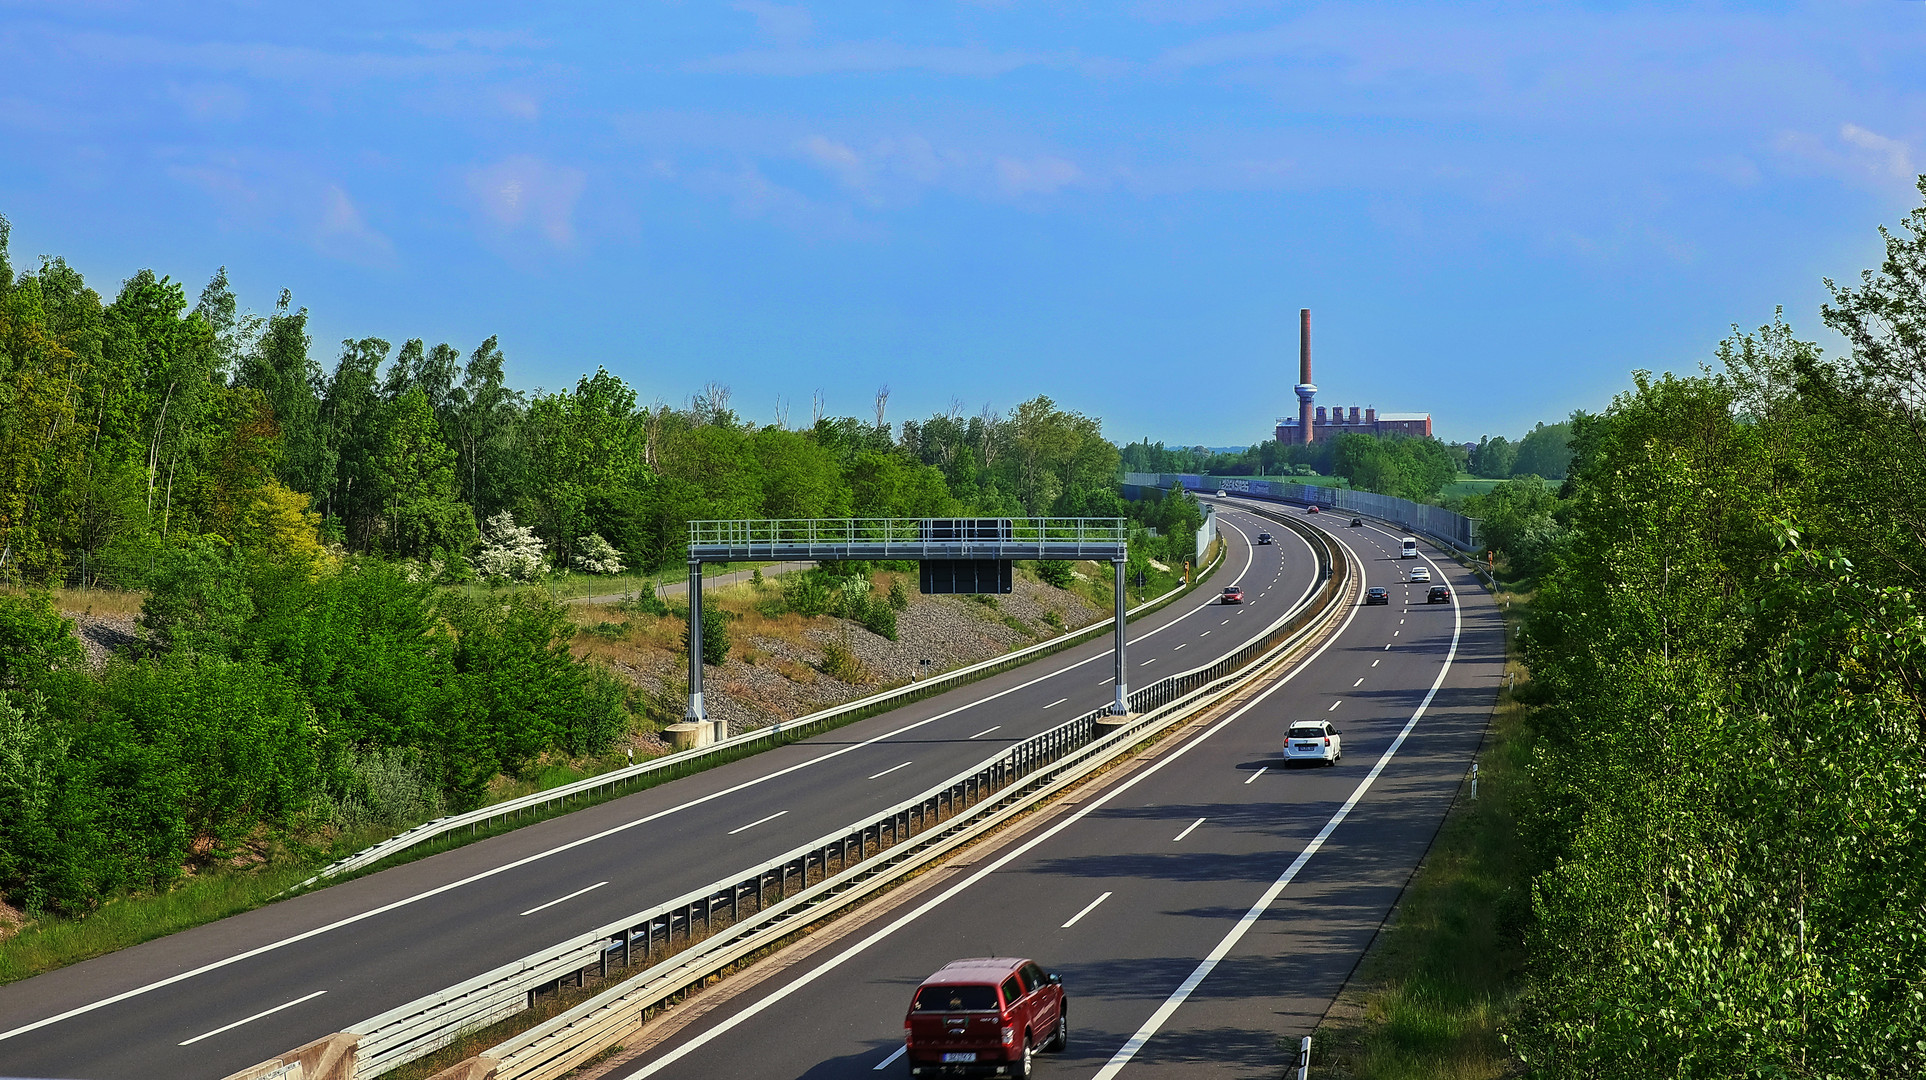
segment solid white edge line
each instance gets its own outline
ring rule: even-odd
[[[1200,817],[1176,836],[1172,842],[1180,842],[1208,819]]]
[[[520,913],[518,917],[527,916],[564,902],[606,885],[609,881],[603,881],[550,901]]]
[[[1461,634],[1462,613],[1454,593],[1454,629],[1449,650],[1437,678],[1407,723],[1345,802],[1307,846],[1189,976],[1113,1056],[1092,1080],[1112,1080],[1156,1033],[1242,938],[1291,882],[1359,802],[1394,757],[1435,698],[1454,661]]]
[[[1107,890],[1059,927],[1065,929],[1070,928],[1111,896],[1113,892]]]
[[[784,810],[767,816],[730,831],[726,835],[732,836],[761,824],[767,822],[784,815],[790,811]]]
[[[327,990],[320,990],[288,1002],[178,1043],[179,1046],[187,1046],[289,1008],[327,993]]]
[[[1181,758],[1291,682],[1343,636],[1359,610],[1355,605],[1339,628],[1307,658],[1230,715],[1122,782],[1116,788],[1086,803],[1062,819],[871,934],[838,955],[726,1019],[653,1062],[625,1075],[621,1080],[644,1080],[729,1032],[790,996],[1030,851]]]
[[[874,1066],[873,1071],[882,1071],[894,1063],[906,1053],[907,1049],[907,1044],[900,1046],[892,1053],[881,1062]]]
[[[0,1042],[47,1027],[336,930],[521,867],[738,792],[908,732],[1029,687],[1092,662],[1108,658],[1110,653],[1099,653],[1007,689],[974,700],[937,715],[812,758],[808,760],[543,851],[329,923],[37,1020],[0,1032]],[[1208,600],[1160,627],[1142,633],[1135,640],[1143,640],[1210,606]],[[1247,547],[1245,569],[1239,573],[1247,572],[1255,550]]]
[[[865,779],[873,780],[887,775],[892,772],[896,771],[913,764],[913,760],[905,762],[868,777]]]

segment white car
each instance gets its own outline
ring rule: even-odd
[[[1284,755],[1287,761],[1320,760],[1333,765],[1342,759],[1341,739],[1339,731],[1327,721],[1301,721],[1293,724],[1287,733],[1284,749]]]
[[[1430,570],[1422,565],[1413,567],[1410,571],[1408,579],[1411,582],[1429,583],[1431,579]]]
[[[1216,497],[1221,498],[1227,498],[1227,493],[1224,489],[1219,489],[1216,493]]]

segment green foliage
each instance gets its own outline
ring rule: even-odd
[[[1072,564],[1066,560],[1039,560],[1036,565],[1037,577],[1046,584],[1061,589],[1069,588],[1074,581]]]
[[[702,637],[701,650],[704,663],[713,666],[721,665],[726,661],[731,642],[728,628],[730,620],[728,613],[718,608],[703,608],[701,621]],[[690,644],[686,612],[684,612],[685,627],[682,637],[682,650],[687,655]]]
[[[1559,517],[1564,508],[1556,493],[1539,476],[1527,475],[1521,478],[1500,482],[1486,494],[1468,497],[1464,503],[1464,513],[1478,519],[1485,546],[1506,556],[1520,572],[1533,576],[1543,570],[1567,532]]]
[[[873,680],[873,676],[845,642],[831,638],[824,646],[820,670],[831,678],[854,685],[864,685]]]
[[[897,613],[886,598],[871,595],[863,605],[859,620],[866,629],[891,641],[897,640]]]
[[[84,659],[81,647],[73,632],[73,624],[55,610],[51,594],[41,591],[22,594],[0,594],[0,691],[39,686],[53,671],[77,669]]]
[[[888,593],[888,603],[891,608],[899,612],[907,610],[909,606],[909,592],[905,578],[899,576],[892,580]]]
[[[1355,488],[1422,502],[1435,501],[1446,484],[1457,478],[1458,462],[1446,447],[1435,439],[1393,436],[1386,439],[1358,433],[1342,433],[1333,442],[1333,473],[1346,479]]]
[[[216,536],[186,538],[163,550],[161,562],[149,578],[150,594],[142,603],[142,625],[161,649],[201,651],[216,655],[239,655],[244,628],[255,613],[255,606],[244,581],[240,555]]]

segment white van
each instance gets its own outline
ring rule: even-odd
[[[1419,557],[1416,537],[1405,536],[1401,540],[1401,550],[1399,558],[1403,559],[1410,558],[1414,559]]]

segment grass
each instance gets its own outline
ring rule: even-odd
[[[391,835],[386,828],[338,837],[327,847],[283,850],[265,864],[241,870],[215,871],[195,876],[164,893],[115,898],[81,920],[39,916],[0,944],[0,986],[15,981],[264,906],[321,867]],[[711,755],[645,775],[594,796],[538,810],[468,833],[454,833],[407,849],[362,870],[331,879],[331,885],[407,863],[745,758],[760,751],[809,738],[963,684],[953,683],[851,711],[826,724]],[[591,762],[547,765],[534,776],[490,788],[488,801],[493,803],[562,784],[624,763],[609,755]],[[752,608],[754,592],[747,584],[717,593],[744,592]],[[577,644],[604,644],[602,637],[577,638]],[[1082,638],[1072,633],[1058,643],[1066,648]],[[638,618],[634,621],[675,622],[679,646],[680,621]],[[599,609],[585,605],[585,614]]]
[[[1475,478],[1461,473],[1456,480],[1441,489],[1441,498],[1450,499],[1487,494],[1498,485],[1507,481],[1500,479]]]
[[[1473,800],[1468,779],[1426,857],[1408,885],[1394,913],[1314,1039],[1313,1075],[1334,1080],[1479,1080],[1520,1075],[1523,1068],[1504,1046],[1500,1033],[1515,1008],[1523,959],[1523,928],[1530,909],[1530,887],[1515,817],[1527,778],[1530,750],[1524,726],[1524,706],[1510,688],[1513,677],[1522,685],[1529,676],[1516,657],[1516,624],[1526,598],[1501,576],[1500,603],[1507,613],[1508,667],[1479,762],[1478,796]]]

